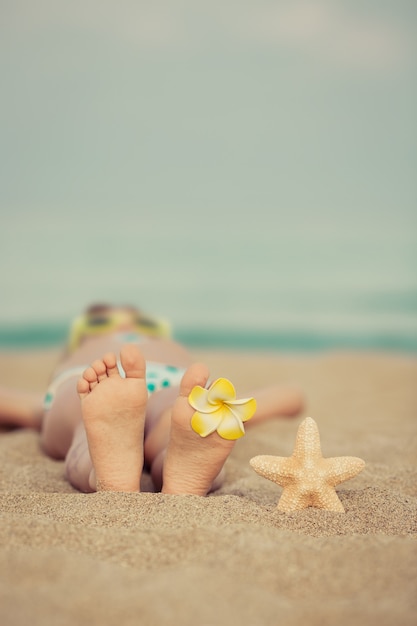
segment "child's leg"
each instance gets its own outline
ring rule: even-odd
[[[51,407],[45,411],[42,421],[41,432],[41,445],[45,453],[51,457],[59,460],[65,458],[73,440],[74,434],[82,419],[80,400],[76,387],[78,375],[74,374],[59,385],[52,403]]]
[[[65,459],[65,476],[72,486],[81,491],[86,493],[90,493],[96,491],[93,470],[93,466],[88,445],[87,434],[82,420],[75,430],[71,446]]]

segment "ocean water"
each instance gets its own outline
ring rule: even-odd
[[[374,349],[417,352],[417,222],[413,215],[356,211],[258,211],[241,213],[234,211],[155,211],[151,213],[137,209],[108,211],[56,210],[20,211],[2,216],[0,235],[0,348],[23,348],[55,345],[64,342],[70,321],[84,306],[97,301],[135,304],[147,312],[164,317],[172,324],[174,336],[190,346],[275,350]]]

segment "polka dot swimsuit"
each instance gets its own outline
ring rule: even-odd
[[[147,361],[146,364],[146,382],[149,395],[160,390],[171,387],[179,386],[182,378],[185,372],[185,369],[160,363]],[[121,377],[125,377],[125,373],[119,361],[118,362],[118,366]]]

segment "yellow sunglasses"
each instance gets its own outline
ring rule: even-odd
[[[71,326],[68,343],[68,348],[70,352],[74,351],[81,343],[82,339],[86,336],[105,334],[115,331],[124,324],[132,324],[134,328],[134,332],[143,335],[156,338],[163,337],[169,338],[171,335],[171,328],[169,323],[165,320],[135,313],[121,312],[110,312],[84,314],[76,318],[73,322]]]

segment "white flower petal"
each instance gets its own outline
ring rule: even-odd
[[[240,419],[234,415],[231,411],[224,411],[223,414],[224,416],[220,424],[217,429],[217,433],[223,438],[229,440],[235,440],[241,437],[245,434],[245,430],[243,425]]]
[[[245,422],[252,418],[256,411],[257,406],[255,398],[249,398],[244,400],[228,401],[230,402],[225,403],[236,416],[243,422]]]
[[[215,418],[213,414],[195,412],[191,420],[191,425],[192,429],[202,437],[205,437],[216,431],[218,427],[220,422],[219,418]]]
[[[212,404],[217,404],[220,402],[231,400],[235,400],[236,396],[236,392],[234,387],[232,383],[228,380],[224,378],[219,378],[211,385],[208,391],[208,401]]]
[[[219,409],[218,405],[214,405],[209,403],[208,397],[209,391],[206,389],[198,385],[193,388],[188,398],[190,405],[197,411],[205,413],[210,413],[214,412]]]

